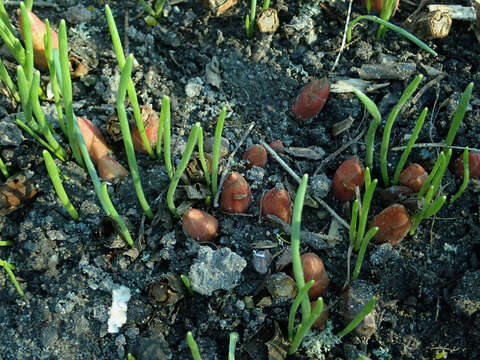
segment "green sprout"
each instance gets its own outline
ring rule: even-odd
[[[201,130],[200,123],[197,122],[192,128],[190,132],[189,136],[183,156],[173,176],[168,189],[167,194],[167,203],[170,210],[176,217],[180,218],[175,206],[173,197],[177,186],[181,177],[187,166],[194,149],[196,143],[198,138],[198,135]]]
[[[207,185],[210,186],[211,181],[210,180],[210,176],[207,164],[206,163],[204,152],[203,143],[203,129],[201,129],[199,133],[198,140],[198,146],[200,162],[202,167]]]
[[[372,311],[375,305],[376,299],[373,295],[365,306],[354,318],[345,328],[336,335],[339,339],[343,337],[355,329],[358,324]]]
[[[384,182],[385,186],[389,186],[389,180],[387,166],[387,157],[390,138],[392,128],[395,120],[401,109],[406,102],[413,94],[419,85],[423,77],[421,74],[416,76],[414,80],[410,83],[402,94],[398,102],[394,107],[388,117],[384,129],[380,152],[381,168],[382,177]]]
[[[245,19],[245,24],[246,34],[247,38],[251,38],[253,35],[255,26],[256,6],[257,0],[251,0],[250,7],[250,14],[247,15]]]
[[[20,2],[21,17],[22,21],[25,49],[25,63],[20,65],[24,68],[27,80],[30,82],[32,81],[34,64],[34,60],[33,45],[31,24],[28,15],[27,10],[24,3]]]
[[[165,119],[166,117],[170,117],[170,101],[169,97],[164,95],[162,99],[162,105],[159,120],[159,124],[157,136],[156,150],[156,154],[158,158],[160,158],[162,150],[162,140],[164,132],[164,127]]]
[[[420,132],[423,126],[428,110],[428,108],[424,108],[424,109],[417,120],[412,134],[408,142],[406,147],[401,156],[396,168],[393,181],[393,185],[397,185],[399,180],[400,175],[407,160],[410,153],[413,148],[413,146],[418,138]]]
[[[375,134],[377,129],[381,122],[381,116],[377,106],[376,107],[375,103],[362,92],[355,88],[353,88],[353,91],[358,98],[362,101],[367,110],[373,118],[368,129],[366,137],[366,166],[370,168],[373,166],[373,158],[374,146]]]
[[[46,32],[44,36],[44,40],[45,54],[46,59],[49,70],[54,101],[57,112],[58,118],[59,123],[63,133],[67,136],[67,131],[65,125],[62,107],[60,96],[60,92],[59,85],[57,81],[57,75],[53,61],[52,38],[50,25],[48,19],[45,22],[46,28]]]
[[[347,29],[347,34],[346,39],[347,43],[351,41],[352,35],[352,30],[356,23],[362,20],[367,20],[378,23],[378,24],[383,25],[387,28],[395,31],[415,44],[421,48],[428,52],[434,56],[439,55],[435,51],[419,39],[407,31],[402,28],[382,19],[375,16],[369,15],[361,15],[352,20],[349,25]]]
[[[219,163],[221,143],[221,138],[223,130],[225,117],[226,117],[226,108],[225,105],[222,109],[217,121],[214,137],[214,141],[212,157],[212,193],[214,198],[217,192],[218,184],[218,177]]]
[[[127,356],[127,360],[136,360],[136,358],[130,353],[128,353]]]
[[[79,220],[79,216],[75,208],[69,199],[67,193],[66,193],[59,175],[58,169],[53,159],[48,151],[44,150],[42,154],[44,159],[46,168],[48,172],[49,176],[57,194],[65,209],[74,220],[77,221]]]
[[[3,4],[3,1],[0,1],[0,36],[12,54],[19,65],[25,66],[25,50],[22,45],[20,41],[14,34],[14,30],[11,24],[6,11]]]
[[[147,152],[151,158],[156,157],[152,149],[146,134],[138,101],[134,85],[132,79],[130,78],[127,85],[128,96],[132,107],[137,128],[143,144]],[[122,45],[112,13],[109,6],[105,4],[105,12],[111,36],[114,49],[120,69],[123,73],[123,68],[125,64],[125,58]]]
[[[194,291],[193,290],[190,282],[187,276],[183,274],[181,274],[180,277],[185,286],[185,287],[190,295],[192,296],[194,295]]]
[[[0,259],[0,266],[3,267],[9,276],[16,289],[20,296],[24,296],[23,290],[21,288],[13,272],[16,269],[14,265],[9,263],[6,261]]]
[[[2,81],[7,87],[17,103],[21,102],[20,97],[18,91],[9,74],[3,63],[2,59],[0,57],[0,78]]]
[[[171,128],[170,105],[170,100],[168,97],[164,97],[163,100],[161,113],[160,118],[160,122],[163,122],[164,144],[164,157],[166,169],[170,179],[173,177],[173,169],[171,157]],[[157,148],[157,154],[158,152],[158,146]],[[162,114],[164,115],[162,119]]]
[[[187,343],[190,349],[192,356],[194,360],[200,360],[202,359],[200,355],[199,349],[197,344],[193,337],[192,333],[190,331],[188,332],[187,333]]]
[[[454,202],[462,195],[466,188],[468,184],[470,174],[469,169],[469,149],[470,148],[466,147],[463,154],[464,174],[464,176],[462,184],[457,192],[452,198],[450,201],[450,205]]]
[[[308,295],[308,290],[313,284],[313,280],[306,284],[305,283],[300,254],[300,243],[301,219],[303,207],[308,181],[308,175],[305,174],[302,179],[297,191],[294,204],[291,226],[291,241],[292,263],[295,278],[299,292],[294,302],[290,311],[289,322],[289,339],[291,343],[287,354],[292,354],[296,352],[301,344],[304,337],[321,314],[323,310],[323,298],[318,298],[315,308],[311,312],[311,307]],[[302,314],[302,319],[296,330],[295,335],[293,329],[293,320],[300,303]]]
[[[7,180],[10,176],[7,168],[4,162],[0,156],[0,171]]]
[[[146,1],[142,0],[138,0],[140,4],[143,8],[149,15],[145,17],[145,22],[150,26],[155,26],[160,18],[162,17],[162,11],[166,0],[156,0],[153,9]]]
[[[367,236],[364,237],[368,215],[372,198],[378,181],[377,179],[370,181],[370,169],[366,167],[364,176],[365,178],[365,193],[362,206],[359,212],[358,230],[356,232],[356,239],[354,245],[355,251],[359,251],[361,246],[367,240]],[[352,232],[352,230],[349,231]]]
[[[133,248],[135,247],[133,240],[126,225],[123,220],[119,215],[113,205],[110,199],[108,194],[107,183],[103,181],[101,190],[103,199],[113,221],[117,224],[119,232],[125,241]]]
[[[235,356],[236,344],[239,338],[239,334],[236,332],[231,332],[229,338],[229,345],[228,356],[228,360],[235,360]]]
[[[133,62],[133,55],[131,53],[123,66],[118,90],[117,97],[117,112],[120,124],[124,144],[127,156],[129,166],[132,176],[137,196],[143,209],[149,218],[153,219],[153,214],[147,201],[144,194],[137,164],[128,121],[124,104],[125,96],[130,83],[131,83],[131,74]]]
[[[380,18],[386,21],[389,21],[393,13],[395,5],[396,0],[384,0],[382,9],[380,13]],[[385,25],[380,25],[379,29],[378,29],[376,37],[377,41],[384,37],[386,30]]]

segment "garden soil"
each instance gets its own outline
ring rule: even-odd
[[[163,95],[171,98],[172,156],[174,167],[179,163],[192,125],[200,121],[206,139],[214,135],[217,118],[224,105],[227,113],[223,135],[229,142],[229,155],[240,144],[229,167],[224,159],[223,169],[241,172],[251,185],[253,200],[247,215],[227,215],[197,195],[189,204],[213,214],[220,223],[219,237],[213,242],[200,244],[184,234],[181,221],[171,214],[165,202],[170,181],[163,160],[136,153],[144,193],[156,217],[148,220],[138,202],[131,176],[112,182],[108,189],[116,209],[125,220],[136,243],[136,251],[127,247],[102,209],[88,174],[72,160],[57,161],[68,196],[79,212],[81,221],[73,221],[59,202],[44,165],[41,145],[15,125],[16,114],[22,110],[4,90],[0,95],[1,155],[11,174],[22,174],[39,192],[0,219],[0,238],[12,245],[0,247],[0,258],[16,266],[14,273],[26,296],[20,297],[6,271],[0,270],[0,360],[51,359],[126,359],[129,352],[138,360],[191,358],[185,335],[191,330],[203,359],[227,359],[230,332],[238,332],[237,359],[447,359],[480,359],[480,215],[478,185],[470,184],[461,198],[450,205],[449,201],[463,181],[454,175],[453,160],[462,154],[462,147],[480,148],[480,45],[473,22],[454,20],[448,37],[426,42],[439,54],[436,58],[390,30],[382,40],[375,41],[377,25],[363,20],[353,30],[353,41],[347,44],[334,67],[341,46],[349,3],[283,0],[270,2],[278,12],[279,26],[274,34],[261,34],[257,27],[252,38],[246,38],[244,23],[250,6],[243,0],[218,16],[199,2],[188,0],[166,6],[155,27],[145,24],[145,12],[137,1],[109,1],[126,52],[135,55],[133,78],[140,105],[150,105],[160,113]],[[442,182],[448,201],[435,216],[423,221],[413,236],[409,235],[396,246],[369,244],[356,287],[365,288],[376,297],[372,335],[365,337],[352,332],[339,340],[333,336],[345,327],[341,297],[347,273],[348,231],[317,201],[306,201],[301,226],[314,241],[302,237],[301,252],[314,252],[322,258],[331,280],[323,301],[330,305],[327,332],[309,334],[307,347],[301,347],[294,355],[285,355],[288,314],[295,291],[289,277],[289,230],[260,216],[259,204],[262,194],[280,182],[295,196],[297,181],[272,157],[264,169],[248,167],[243,156],[250,145],[278,140],[294,151],[280,155],[297,175],[318,173],[324,192],[309,185],[344,220],[350,223],[352,202],[339,203],[327,187],[341,161],[355,155],[365,162],[365,132],[372,119],[352,92],[332,92],[341,79],[358,78],[361,65],[407,63],[408,71],[370,81],[366,93],[378,105],[383,119],[376,134],[372,178],[379,178],[378,188],[384,188],[380,171],[380,145],[386,118],[416,74],[423,74],[422,95],[407,103],[393,125],[388,156],[388,170],[391,177],[402,152],[392,148],[406,145],[421,109],[430,109],[417,144],[444,143],[459,97],[470,82],[475,82],[472,98],[454,143],[452,162]],[[120,74],[104,13],[105,1],[99,0],[34,1],[33,11],[56,28],[63,17],[67,22],[70,49],[90,69],[87,74],[73,81],[74,112],[87,117],[102,130],[120,163],[128,165],[122,141],[107,135],[107,125],[116,112],[116,95]],[[313,119],[298,122],[291,113],[292,104],[308,81],[327,76],[333,88],[324,107]],[[122,289],[130,293],[125,323],[117,329],[108,322],[112,311],[112,292]],[[430,172],[442,147],[427,145],[413,149],[406,164],[417,162]],[[400,26],[416,9],[420,2],[402,1],[392,21]],[[67,139],[61,135],[53,102],[41,101],[61,144],[68,149]],[[175,193],[177,207],[188,200],[186,176]],[[1,54],[12,77],[16,79],[15,62],[4,47]],[[380,212],[384,206],[376,191],[369,218]],[[16,5],[5,2],[10,20],[17,29]],[[185,274],[196,290],[191,296],[177,276]],[[362,3],[353,2],[351,17],[367,13]],[[346,131],[333,135],[333,125],[348,120]],[[42,73],[41,85],[49,97],[48,73]],[[134,118],[128,105],[129,120]],[[228,265],[220,257],[228,256]]]

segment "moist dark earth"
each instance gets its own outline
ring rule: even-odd
[[[163,94],[172,99],[172,153],[174,166],[180,161],[191,126],[200,121],[207,138],[213,135],[222,105],[227,109],[224,133],[232,153],[251,123],[255,125],[235,155],[231,169],[244,174],[252,189],[253,201],[247,216],[228,215],[198,199],[194,205],[216,216],[220,223],[220,237],[213,243],[199,244],[184,234],[181,223],[167,210],[166,193],[170,181],[163,160],[136,153],[143,187],[156,218],[146,219],[137,199],[131,175],[109,186],[114,205],[127,223],[140,252],[129,252],[100,206],[87,173],[72,160],[56,163],[68,179],[63,185],[80,215],[80,222],[74,222],[62,207],[45,169],[40,144],[16,127],[14,114],[22,110],[4,92],[0,95],[1,155],[11,174],[22,173],[38,188],[37,196],[0,219],[0,239],[14,244],[0,248],[0,258],[16,265],[15,274],[26,296],[20,297],[5,271],[0,270],[0,359],[126,359],[129,352],[139,359],[191,359],[185,336],[191,330],[204,359],[227,359],[229,334],[235,330],[239,335],[236,359],[358,359],[480,359],[480,220],[479,197],[471,183],[461,198],[421,224],[414,236],[408,236],[396,246],[370,244],[358,279],[376,295],[376,332],[367,339],[350,334],[315,355],[303,346],[295,355],[274,355],[286,333],[291,298],[268,292],[269,278],[280,270],[290,275],[287,258],[290,236],[282,229],[259,216],[259,201],[263,193],[282,182],[294,197],[298,183],[272,158],[264,169],[247,167],[242,155],[251,144],[280,140],[288,147],[312,147],[324,157],[314,160],[283,154],[283,158],[297,174],[312,173],[322,164],[321,173],[331,180],[339,164],[353,155],[365,160],[365,134],[354,141],[372,120],[354,93],[331,92],[323,110],[314,118],[300,123],[291,115],[291,107],[301,89],[311,80],[327,76],[333,85],[343,78],[359,78],[358,70],[363,64],[410,63],[413,70],[394,79],[374,79],[370,85],[387,84],[367,94],[378,105],[384,119],[377,132],[372,177],[381,179],[379,153],[385,119],[407,85],[418,73],[425,76],[419,88],[427,87],[420,98],[408,102],[393,127],[390,147],[405,146],[423,107],[430,109],[417,143],[443,143],[461,93],[471,81],[476,82],[468,109],[453,146],[480,148],[480,44],[471,22],[454,20],[449,36],[426,43],[439,53],[436,58],[390,30],[382,41],[375,41],[377,25],[365,21],[355,28],[352,39],[332,71],[342,40],[349,3],[306,1],[272,1],[271,6],[278,11],[280,26],[274,34],[261,34],[257,28],[252,39],[246,39],[244,23],[250,4],[243,0],[218,17],[200,3],[189,0],[166,6],[156,27],[146,25],[142,8],[136,1],[109,1],[126,53],[134,54],[136,63],[132,75],[140,103],[160,111]],[[56,28],[63,17],[67,22],[70,48],[89,65],[89,74],[72,82],[75,114],[89,118],[106,134],[106,121],[115,113],[116,95],[120,74],[104,14],[104,1],[63,1],[34,3],[33,11]],[[314,252],[323,259],[331,281],[323,300],[331,305],[329,330],[336,335],[344,326],[340,296],[347,272],[348,231],[337,225],[339,241],[302,241],[301,252]],[[206,295],[195,292],[191,297],[181,284],[169,290],[170,304],[155,298],[155,287],[168,276],[188,275],[193,282],[201,271],[211,272],[213,284],[224,275],[224,286]],[[131,290],[126,322],[117,333],[107,332],[113,289],[123,285]],[[333,217],[319,204],[303,208],[302,229],[313,233],[329,233]],[[413,149],[406,165],[417,161],[429,171],[442,148],[427,146]],[[338,202],[330,190],[322,198],[343,220],[350,222],[352,202]],[[274,256],[266,274],[254,270],[253,251],[267,250]],[[400,26],[417,8],[417,2],[403,1],[392,21]],[[454,195],[462,181],[449,166],[443,181],[445,194]],[[198,257],[206,252],[231,256],[231,267],[206,263]],[[52,117],[58,140],[67,148],[67,140],[60,135],[53,102],[43,101],[42,106]],[[123,144],[108,137],[117,159],[127,167]],[[339,135],[332,135],[332,125],[350,118],[351,126]],[[390,177],[394,173],[401,151],[388,151]],[[1,55],[13,79],[16,65],[4,47]],[[383,205],[375,195],[369,217],[381,212]],[[353,3],[352,17],[367,13],[362,3]],[[5,6],[15,28],[17,4]],[[182,181],[175,200],[178,205],[186,199]],[[50,77],[44,72],[41,85],[45,90]],[[462,149],[453,149],[453,160],[462,154]],[[331,158],[326,158],[347,143],[347,147]],[[456,4],[470,6],[466,0]]]

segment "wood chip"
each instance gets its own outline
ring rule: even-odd
[[[34,185],[30,182],[24,174],[18,174],[9,178],[5,184],[0,187],[0,215],[6,215],[14,211],[24,203],[29,200],[33,198],[38,192]]]

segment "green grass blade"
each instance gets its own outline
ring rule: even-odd
[[[463,193],[467,187],[468,185],[470,173],[469,170],[469,155],[468,157],[469,152],[469,148],[467,147],[466,147],[463,154],[464,174],[463,180],[462,184],[457,192],[452,198],[450,201],[450,205],[451,204],[459,198]]]
[[[7,180],[10,176],[7,168],[1,157],[0,158],[0,171]]]
[[[61,180],[59,174],[58,169],[53,159],[48,151],[45,150],[42,152],[46,167],[48,173],[55,190],[61,202],[65,209],[68,213],[75,221],[79,221],[79,216],[75,208],[69,199],[67,194],[64,188]]]
[[[379,229],[379,228],[375,226],[368,231],[364,238],[361,242],[361,246],[359,251],[358,254],[357,259],[352,278],[352,280],[356,280],[358,277],[363,262],[367,247],[370,241],[375,235]]]
[[[3,61],[0,57],[0,77],[1,79],[8,88],[10,92],[15,99],[17,103],[21,102],[20,96],[16,87],[3,63]]]
[[[29,126],[19,119],[17,117],[16,122],[19,127],[25,131],[36,140],[43,146],[58,157],[61,161],[65,161],[67,160],[63,157],[57,152],[44,140],[33,131]]]
[[[11,34],[15,33],[14,32],[14,30],[8,17],[8,15],[4,6],[3,1],[0,1],[0,22],[1,22],[7,27]]]
[[[288,339],[291,343],[293,341],[294,331],[294,326],[295,316],[297,312],[298,308],[305,297],[308,297],[308,293],[309,289],[314,285],[315,280],[311,280],[307,283],[306,283],[304,287],[299,290],[292,304],[289,312],[288,325]]]
[[[361,209],[359,222],[355,245],[355,251],[359,251],[365,232],[368,215],[371,202],[378,180],[376,179],[371,182],[370,186],[366,189]]]
[[[354,244],[356,234],[357,226],[357,222],[359,210],[359,201],[360,200],[356,199],[353,204],[352,209],[352,218],[350,223],[349,234],[349,240],[350,246],[353,246]]]
[[[436,214],[442,207],[446,201],[446,196],[444,195],[440,197],[427,209],[424,218],[428,218]]]
[[[416,76],[414,80],[410,83],[404,91],[399,100],[392,110],[386,122],[382,139],[380,154],[381,166],[381,170],[382,176],[385,186],[389,186],[389,180],[387,166],[387,158],[391,132],[394,122],[404,104],[413,94],[419,85],[423,77],[421,74]]]
[[[464,117],[469,103],[471,98],[474,84],[472,81],[467,87],[463,93],[453,119],[448,133],[446,139],[446,143],[449,147],[452,145],[456,134],[461,123]]]
[[[201,130],[200,123],[197,122],[192,128],[190,132],[183,156],[180,163],[175,171],[169,186],[167,193],[167,204],[170,210],[176,217],[180,218],[175,206],[174,201],[174,194],[177,186],[181,177],[187,166],[197,141],[199,131]]]
[[[151,15],[151,16],[155,17],[155,13],[153,9],[150,7],[148,3],[147,3],[143,0],[138,0],[138,1],[145,11]]]
[[[192,356],[194,360],[202,360],[197,343],[195,341],[191,332],[188,332],[187,335],[187,343],[190,349]]]
[[[34,60],[33,45],[31,24],[27,12],[24,2],[20,2],[21,16],[23,25],[23,29],[25,48],[25,64],[23,65],[25,72],[26,78],[30,83],[33,77]]]
[[[9,276],[16,289],[20,296],[24,296],[23,290],[21,288],[13,272],[14,269],[15,271],[15,266],[11,264],[6,261],[2,260],[0,260],[0,266],[3,267]]]
[[[353,91],[360,100],[364,105],[372,117],[373,118],[368,129],[366,137],[366,166],[370,168],[373,166],[373,158],[374,146],[375,134],[377,129],[381,122],[381,115],[375,103],[362,92],[353,87]]]
[[[407,31],[398,26],[395,25],[389,22],[372,15],[362,15],[364,16],[359,16],[352,20],[349,25],[347,29],[347,35],[346,39],[347,43],[351,41],[352,35],[352,29],[359,21],[363,20],[367,20],[378,23],[378,24],[383,25],[387,28],[392,30],[398,33],[409,40],[415,44],[419,47],[428,52],[434,56],[439,55],[435,51],[419,39]]]
[[[308,318],[304,321],[302,323],[299,327],[292,342],[288,351],[288,354],[292,354],[297,351],[303,339],[306,334],[311,328],[314,323],[318,318],[321,314],[323,310],[323,299],[318,297],[317,302],[315,307]]]
[[[163,120],[164,146],[164,158],[166,169],[170,179],[172,179],[173,175],[173,167],[171,157],[171,127],[170,106],[170,102],[168,98],[168,107],[166,110],[165,116]],[[162,108],[163,111],[163,105]]]
[[[157,157],[160,158],[162,149],[162,141],[164,133],[165,121],[166,118],[170,119],[170,101],[169,97],[164,95],[162,99],[162,106],[159,121],[158,133],[157,138],[157,142],[156,147]]]
[[[337,337],[341,338],[343,337],[355,329],[358,324],[372,311],[375,305],[376,300],[375,296],[372,296],[372,297],[362,310],[355,317],[343,330],[336,335]]]
[[[108,194],[107,183],[103,181],[101,188],[101,192],[102,198],[106,205],[109,211],[110,215],[114,222],[118,225],[118,229],[120,234],[127,243],[133,248],[135,247],[133,240],[127,227],[125,223],[118,213],[114,207]]]
[[[153,214],[147,201],[144,194],[137,164],[133,145],[130,132],[130,129],[124,104],[127,87],[130,81],[133,62],[133,55],[129,55],[122,71],[117,96],[117,112],[120,124],[124,144],[127,156],[128,162],[138,199],[143,209],[149,218],[153,218]]]
[[[231,332],[229,338],[229,345],[228,360],[235,360],[235,356],[236,344],[239,338],[239,334],[236,332]]]
[[[424,108],[424,109],[417,120],[412,134],[409,140],[405,149],[402,154],[397,166],[394,176],[393,185],[397,185],[399,178],[404,166],[413,147],[416,141],[423,126],[428,110],[428,108]]]
[[[199,156],[203,172],[204,172],[205,179],[208,186],[210,186],[211,181],[210,180],[210,176],[207,164],[205,158],[204,150],[203,145],[203,129],[200,129],[198,138],[198,142]]]
[[[304,202],[308,181],[308,174],[304,174],[297,191],[293,209],[291,225],[291,241],[292,265],[296,283],[298,289],[302,289],[305,285],[304,277],[300,253],[301,229],[301,220]],[[301,300],[302,312],[302,324],[310,315],[311,309],[309,299],[305,297]]]
[[[214,198],[217,192],[218,182],[218,177],[219,163],[221,142],[221,138],[223,130],[225,117],[226,117],[226,108],[225,105],[222,109],[217,121],[214,137],[214,141],[212,157],[212,193]]]

